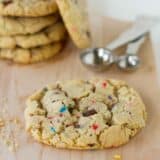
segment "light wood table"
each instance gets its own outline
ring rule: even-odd
[[[63,52],[58,55],[52,60],[44,63],[25,66],[17,65],[4,61],[0,61],[0,99],[7,96],[8,100],[6,105],[8,109],[8,115],[6,119],[18,117],[24,126],[24,118],[23,114],[25,107],[25,100],[28,95],[37,89],[41,88],[47,84],[53,83],[57,80],[80,78],[89,79],[93,77],[116,78],[128,81],[128,83],[135,87],[141,94],[147,107],[148,117],[147,126],[127,144],[121,147],[107,150],[85,151],[63,150],[59,150],[36,142],[26,133],[24,129],[21,129],[17,136],[15,135],[14,128],[12,128],[12,137],[16,136],[16,139],[19,144],[19,147],[17,151],[13,153],[9,151],[5,145],[0,143],[0,160],[113,160],[113,155],[118,154],[122,155],[123,160],[160,160],[160,108],[160,92],[158,88],[157,76],[153,52],[151,43],[148,39],[141,49],[140,54],[143,63],[140,69],[133,73],[125,73],[120,71],[114,66],[104,73],[95,73],[83,67],[79,60],[79,50],[76,49],[70,41],[67,45]],[[104,24],[103,33],[104,37],[103,42],[106,44],[116,37],[119,33],[129,26],[130,24],[109,19],[104,19]],[[1,110],[4,106],[0,103]]]

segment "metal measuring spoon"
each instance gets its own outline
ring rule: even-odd
[[[85,52],[80,55],[81,62],[87,67],[95,71],[102,71],[109,68],[113,63],[117,63],[117,65],[120,69],[125,70],[133,70],[138,68],[140,64],[140,62],[139,58],[136,54],[142,42],[142,37],[144,43],[144,39],[142,34],[141,36],[129,42],[125,42],[130,44],[128,44],[127,54],[123,56],[116,56],[113,52],[112,50],[108,49],[109,48],[113,48],[113,44],[109,45],[109,47],[105,48],[95,48],[86,50]],[[117,43],[117,41],[114,41],[114,47],[116,48],[118,48],[119,45]],[[115,43],[117,46],[118,47],[115,47]]]
[[[149,32],[149,31],[157,22],[149,18],[140,17],[142,18],[138,18],[138,19],[132,27],[123,33],[115,40],[105,48],[94,48],[88,49],[82,53],[81,52],[80,59],[82,63],[82,64],[91,69],[95,71],[102,71],[106,69],[112,65],[114,62],[119,63],[119,67],[124,69],[125,65],[126,67],[130,67],[132,65],[133,68],[138,65],[139,65],[138,62],[139,62],[138,57],[134,56],[129,56],[117,58],[117,57],[113,52],[113,50],[122,46],[132,41],[133,40],[137,40],[137,37],[139,37]],[[128,61],[128,63],[124,63],[124,59]]]
[[[127,48],[126,55],[117,57],[116,62],[115,62],[119,68],[125,71],[133,71],[139,68],[140,66],[140,59],[137,54],[140,47],[143,43],[144,43],[146,34],[143,35],[132,41],[128,44]]]
[[[102,48],[95,48],[93,49],[89,49],[85,51],[85,52],[80,55],[81,62],[87,67],[93,70],[98,71],[102,71],[109,67],[110,66],[115,62],[115,57],[112,52],[108,49]]]

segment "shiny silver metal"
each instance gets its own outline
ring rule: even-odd
[[[106,48],[99,48],[89,49],[82,53],[81,53],[80,57],[82,64],[86,66],[86,67],[95,71],[103,71],[107,69],[114,63],[121,69],[125,71],[133,71],[139,68],[140,64],[140,60],[137,54],[138,51],[142,43],[144,43],[145,39],[146,33],[129,42],[127,48],[126,54],[122,56],[117,56],[110,50]]]
[[[125,71],[134,71],[139,68],[141,63],[139,57],[138,56],[133,54],[134,55],[129,54],[131,55],[127,55],[118,57],[118,59],[116,63],[119,68]]]
[[[82,64],[83,64],[90,69],[94,70],[95,71],[102,71],[110,67],[115,61],[115,57],[111,51],[107,49],[103,48],[93,48],[95,49],[90,49],[81,54],[80,57]]]
[[[82,53],[80,55],[80,59],[83,65],[84,65],[92,70],[97,71],[102,71],[106,69],[112,65],[114,63],[116,63],[119,68],[126,71],[130,70],[134,70],[138,68],[140,66],[140,62],[139,57],[135,54],[138,52],[139,48],[144,41],[144,37],[157,22],[152,19],[148,18],[140,17],[142,18],[138,18],[138,19],[132,27],[120,35],[119,37],[104,48],[94,48],[88,49]],[[118,57],[112,51],[126,44],[128,44],[126,55]]]
[[[143,35],[142,35],[129,43],[127,47],[126,54],[127,55],[121,56],[120,56],[117,58],[115,63],[116,63],[119,68],[125,71],[134,71],[140,67],[140,62],[141,64],[139,56],[137,55],[139,50],[140,46],[144,43],[146,34],[145,34]]]

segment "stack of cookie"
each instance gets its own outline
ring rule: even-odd
[[[59,53],[63,46],[63,42],[66,37],[66,30],[61,20],[58,12],[58,8],[55,0],[1,0],[0,3],[0,58],[10,59],[16,62],[25,64],[38,62],[53,57],[57,53]]]

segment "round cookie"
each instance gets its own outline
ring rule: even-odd
[[[60,12],[65,24],[68,31],[73,41],[79,49],[80,48],[85,48],[89,47],[91,43],[91,39],[90,34],[89,27],[87,19],[87,17],[84,13],[79,4],[81,2],[79,2],[75,0],[57,0],[57,2]]]
[[[7,16],[15,16],[26,17],[24,16],[32,17],[36,17],[48,15],[56,12],[57,10],[57,6],[55,0],[1,0],[0,3],[0,15]]]
[[[24,64],[35,63],[46,60],[51,58],[58,53],[59,53],[63,46],[63,44],[62,42],[58,42],[56,43],[50,44],[43,46],[35,48],[27,49],[18,48],[12,49],[0,49],[0,57],[1,59],[5,59],[12,60],[14,62]]]
[[[0,46],[1,50],[3,48],[9,49],[18,47],[25,48],[33,48],[39,46],[46,45],[55,42],[65,39],[67,35],[66,33],[67,33],[63,23],[61,22],[57,22],[57,23],[50,26],[39,32],[32,34],[25,35],[7,36],[1,36],[0,39]]]
[[[123,81],[113,80],[102,80],[99,79],[90,81],[76,80],[58,82],[51,86],[48,86],[30,96],[27,100],[25,112],[26,130],[38,141],[52,146],[58,148],[81,149],[99,149],[117,147],[126,143],[145,126],[146,120],[146,111],[144,103],[137,92]]]
[[[18,17],[0,17],[0,36],[11,36],[19,34],[32,34],[41,30],[53,24],[57,21],[59,17],[58,14],[54,14],[56,15],[53,15],[45,17],[30,18]]]

